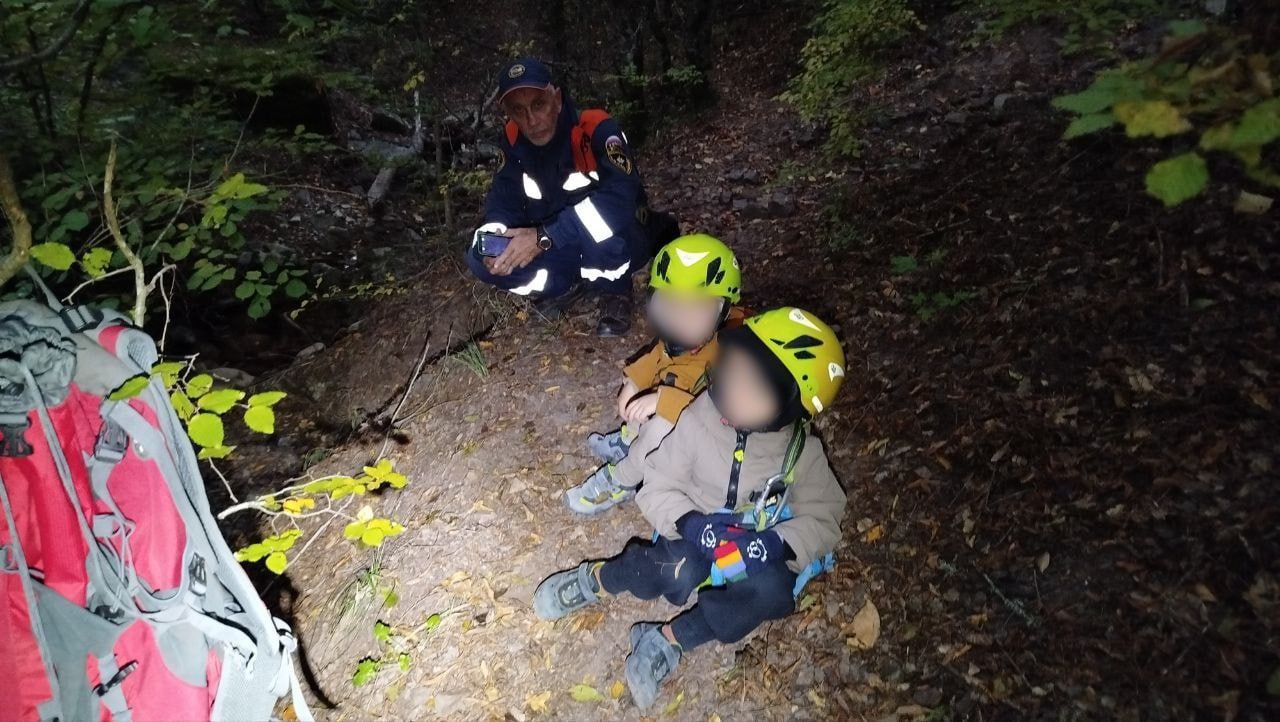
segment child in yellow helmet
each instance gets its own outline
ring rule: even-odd
[[[535,612],[544,619],[557,619],[623,591],[645,600],[661,596],[680,607],[699,588],[697,603],[665,623],[640,622],[632,627],[625,674],[633,699],[642,710],[655,702],[660,685],[675,671],[682,656],[708,641],[737,642],[765,621],[791,614],[798,583],[838,544],[846,497],[832,472],[821,443],[809,433],[809,420],[830,406],[845,374],[845,358],[834,330],[805,310],[783,307],[748,319],[741,327],[720,333],[720,350],[708,392],[696,398],[655,452],[647,457],[637,504],[658,533],[653,540],[632,539],[618,556],[606,561],[589,561],[547,577],[534,593]]]
[[[573,512],[589,515],[599,514],[632,497],[642,481],[644,459],[674,426],[681,412],[706,385],[707,371],[717,354],[716,334],[721,328],[739,325],[746,314],[735,305],[741,298],[741,272],[735,255],[724,243],[706,234],[691,234],[676,239],[657,252],[651,270],[647,314],[658,335],[648,350],[625,367],[616,407],[624,426],[609,434],[591,434],[587,447],[604,463],[590,477],[566,493],[566,503]]]

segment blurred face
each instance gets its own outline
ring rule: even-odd
[[[516,88],[501,99],[500,107],[510,120],[514,121],[523,135],[534,145],[543,146],[549,143],[555,135],[558,117],[562,107],[561,89],[553,86],[549,89],[533,88]]]
[[[659,289],[651,295],[648,304],[649,317],[661,330],[664,337],[686,348],[697,348],[708,342],[716,331],[725,299],[687,296]]]
[[[757,360],[747,352],[734,346],[723,348],[717,361],[713,383],[718,388],[714,397],[719,412],[729,424],[739,429],[759,429],[775,421],[781,412],[780,403],[764,371]]]

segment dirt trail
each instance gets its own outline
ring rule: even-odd
[[[570,516],[561,494],[594,468],[581,442],[590,431],[614,428],[612,400],[623,360],[649,339],[642,323],[626,339],[602,340],[593,336],[593,303],[584,302],[576,315],[551,328],[514,311],[480,344],[488,369],[480,372],[452,359],[433,365],[417,382],[407,410],[425,409],[402,427],[408,444],[393,446],[389,455],[412,482],[403,492],[385,497],[379,509],[410,527],[376,554],[353,554],[339,535],[318,544],[290,572],[296,622],[319,682],[339,708],[321,714],[325,719],[530,718],[542,712],[551,719],[642,718],[620,687],[628,628],[634,621],[667,619],[677,611],[664,603],[623,599],[554,625],[536,619],[528,603],[535,585],[549,572],[617,552],[627,540],[650,529],[632,504],[593,521]],[[708,646],[687,657],[652,715],[689,719],[742,719],[818,719],[832,714],[817,686],[830,662],[847,669],[860,664],[830,619],[866,590],[854,591],[857,564],[845,563],[833,574],[810,585],[806,611],[767,626],[735,647]],[[788,232],[786,218],[739,223],[731,209],[734,192],[723,180],[734,176],[741,193],[756,194],[796,150],[788,134],[799,125],[769,99],[777,87],[738,87],[729,112],[713,112],[691,130],[652,141],[641,161],[656,206],[677,211],[686,227],[721,234],[743,255],[748,280],[796,272],[768,240]],[[376,619],[403,630],[421,625],[434,613],[444,620],[411,641],[408,673],[389,666],[370,685],[354,688],[350,679],[361,656],[380,654],[371,631]],[[379,452],[376,440],[340,451],[312,471],[319,473],[355,468]],[[388,610],[357,578],[371,566],[397,590],[401,602]],[[838,468],[848,476],[859,441],[842,432],[830,450]],[[746,112],[763,121],[751,138],[731,139],[737,113]],[[575,701],[569,691],[577,684],[591,685],[605,701]],[[782,301],[747,293],[751,303],[764,306]],[[841,426],[841,411],[828,415],[824,428]],[[792,206],[772,212],[799,217]]]

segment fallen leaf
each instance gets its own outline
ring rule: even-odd
[[[685,696],[683,691],[682,691],[666,705],[663,711],[665,715],[673,715],[679,708]]]
[[[620,681],[615,681],[610,688],[609,696],[615,699],[619,699],[625,690],[624,684]]]
[[[877,524],[865,531],[862,537],[863,541],[870,543],[874,543],[883,537],[883,528],[881,525]]]
[[[851,635],[845,640],[850,647],[864,650],[872,648],[878,640],[880,632],[880,617],[877,609],[871,601],[867,600],[848,626]]]
[[[549,711],[547,706],[552,694],[550,691],[546,691],[536,694],[531,694],[526,697],[525,704],[532,712],[543,713]]]
[[[605,699],[595,687],[585,684],[577,684],[570,688],[569,693],[574,700],[579,702],[604,701]]]
[[[1036,562],[1036,566],[1041,573],[1045,572],[1050,562],[1050,555],[1048,552],[1044,552],[1037,557]]]

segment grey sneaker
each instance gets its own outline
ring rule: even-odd
[[[568,508],[574,512],[586,515],[597,515],[634,497],[636,490],[625,488],[618,484],[613,475],[613,465],[606,465],[601,467],[583,482],[567,491],[565,497]]]
[[[618,430],[608,434],[592,433],[587,437],[587,445],[589,452],[607,464],[616,464],[626,457],[634,435],[628,433],[628,427],[624,426]]]
[[[584,561],[576,568],[557,572],[544,579],[535,591],[533,599],[535,612],[537,616],[545,620],[555,620],[600,601],[598,586],[593,573],[593,566],[599,562]]]
[[[676,670],[681,656],[680,648],[668,641],[662,633],[660,624],[642,622],[632,626],[630,634],[631,652],[625,661],[625,676],[634,702],[642,710],[651,706],[656,700],[660,684]]]

